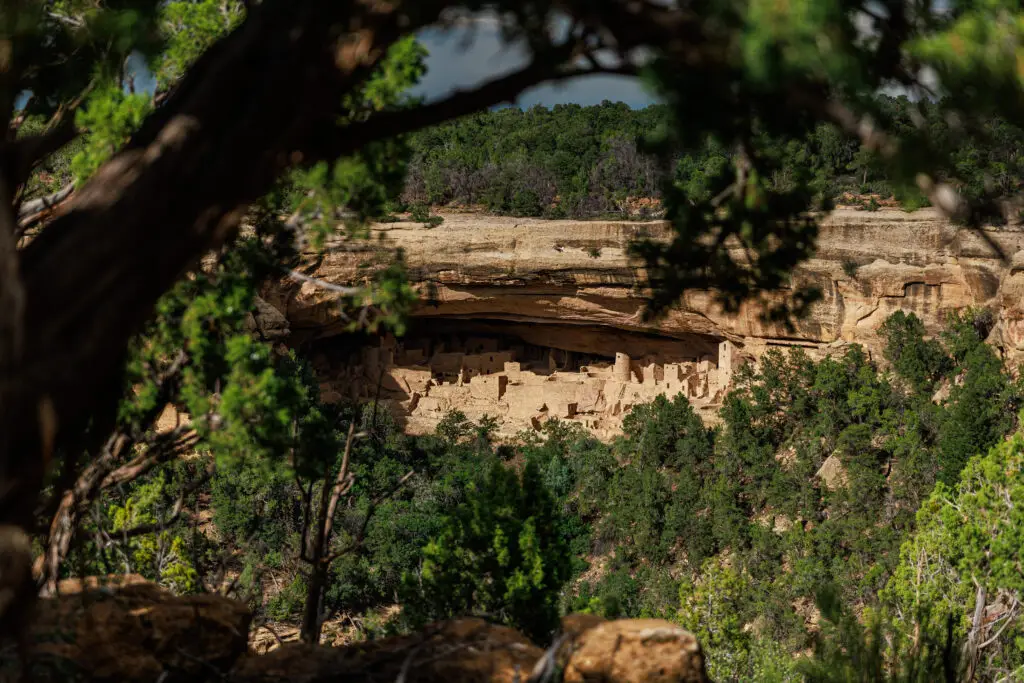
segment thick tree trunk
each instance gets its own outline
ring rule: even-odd
[[[105,165],[75,197],[69,210],[40,233],[19,255],[20,280],[24,291],[24,318],[5,342],[21,337],[23,354],[0,356],[0,521],[28,526],[44,474],[43,446],[54,439],[72,448],[89,419],[114,410],[117,391],[98,403],[99,389],[118,385],[128,340],[150,313],[155,302],[202,253],[221,244],[233,231],[245,206],[267,192],[284,167],[299,160],[312,143],[310,133],[332,123],[344,93],[362,81],[400,33],[395,21],[379,17],[369,22],[363,2],[265,1],[239,29],[205,54],[163,106],[149,118],[127,149]],[[338,44],[339,28],[354,38]]]
[[[305,643],[311,643],[315,644],[319,642],[321,627],[321,618],[323,597],[327,582],[328,571],[326,566],[321,560],[312,565],[307,591],[307,597],[304,607],[303,618],[300,631],[300,640]]]

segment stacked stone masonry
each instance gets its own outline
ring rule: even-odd
[[[577,421],[596,420],[602,430],[619,419],[611,413],[608,385],[599,391],[607,409],[586,412],[593,379],[647,392],[644,372],[654,375],[654,391],[669,393],[664,369],[673,363],[694,364],[707,357],[718,373],[729,375],[728,360],[718,360],[714,345],[727,338],[741,349],[744,357],[760,358],[767,350],[801,348],[815,358],[842,353],[846,344],[859,343],[876,359],[881,359],[880,324],[896,310],[916,314],[931,335],[940,333],[950,312],[981,306],[993,311],[994,326],[988,340],[1012,369],[1024,362],[1024,226],[1017,223],[974,230],[948,222],[930,208],[909,213],[890,209],[868,212],[846,208],[821,217],[816,253],[793,273],[793,287],[815,287],[822,295],[806,316],[784,324],[763,313],[788,297],[791,291],[767,292],[732,311],[721,308],[713,291],[690,290],[660,317],[646,317],[646,274],[628,247],[635,238],[668,239],[672,233],[664,222],[554,221],[448,213],[443,224],[431,230],[412,222],[377,225],[367,244],[308,254],[308,273],[315,281],[282,280],[269,284],[261,295],[290,327],[289,345],[342,345],[351,320],[340,313],[336,292],[316,281],[347,286],[367,283],[376,272],[392,263],[396,248],[403,251],[412,283],[423,295],[411,318],[422,327],[473,325],[493,331],[500,326],[533,345],[602,356],[603,361],[552,368],[533,356],[514,356],[508,361],[548,382],[553,372],[576,374]],[[422,375],[432,381],[406,409],[412,430],[429,430],[426,416],[453,402],[472,417],[481,395],[502,393],[487,410],[510,425],[524,421],[502,415],[527,411],[518,397],[532,385],[511,369],[464,366],[458,357],[435,359],[436,349],[406,347],[402,358],[377,358],[379,366],[405,368],[409,375],[388,370],[382,394],[399,403],[413,401],[399,385]],[[376,395],[363,378],[359,387],[345,386],[337,365],[319,373],[334,399]],[[504,387],[498,382],[459,394],[458,374],[506,375]],[[433,380],[434,361],[454,365],[442,383]],[[488,349],[467,347],[443,351],[477,357]],[[273,319],[258,326],[264,338],[277,333]],[[615,368],[616,350],[630,356],[628,367]],[[535,395],[546,408],[545,417],[562,409]],[[513,351],[500,343],[490,351]]]
[[[654,400],[658,396],[673,398],[682,393],[708,421],[714,421],[716,411],[732,382],[733,370],[745,361],[736,345],[727,340],[719,343],[717,357],[689,358],[667,363],[661,358],[631,358],[621,351],[612,359],[593,359],[575,368],[565,360],[572,355],[555,349],[527,349],[522,344],[500,349],[500,340],[472,338],[459,349],[439,340],[411,342],[434,348],[412,347],[388,335],[378,345],[363,349],[357,362],[340,363],[321,388],[326,400],[372,400],[379,391],[380,400],[411,433],[431,432],[445,415],[458,409],[473,421],[488,416],[497,419],[499,434],[509,436],[528,429],[538,430],[550,419],[577,423],[603,439],[620,433],[622,420],[633,406]],[[547,357],[537,360],[538,350]]]

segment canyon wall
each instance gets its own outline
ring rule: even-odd
[[[806,318],[793,321],[793,329],[763,320],[764,302],[751,302],[734,315],[723,312],[709,291],[690,291],[678,305],[658,320],[644,320],[643,272],[628,256],[628,243],[642,234],[664,239],[669,229],[661,223],[552,221],[452,214],[436,229],[403,222],[378,226],[367,244],[331,249],[302,271],[323,282],[346,285],[364,281],[376,268],[391,261],[394,248],[402,248],[412,278],[422,295],[408,340],[389,347],[384,341],[376,358],[358,357],[360,377],[381,379],[377,368],[401,367],[420,370],[418,384],[433,383],[436,400],[419,406],[452,407],[470,404],[472,396],[493,393],[496,401],[518,382],[543,386],[522,405],[503,408],[520,416],[509,420],[509,428],[528,426],[544,415],[580,411],[582,402],[602,409],[579,420],[600,431],[617,429],[615,403],[626,394],[613,387],[616,353],[630,357],[632,391],[647,382],[660,388],[632,393],[678,393],[665,379],[665,369],[683,385],[700,374],[712,389],[689,392],[710,413],[728,380],[720,344],[730,342],[730,366],[759,357],[767,348],[800,345],[816,356],[851,342],[863,344],[874,355],[881,351],[876,329],[895,309],[916,313],[933,333],[941,329],[947,312],[971,306],[990,306],[997,322],[990,340],[1012,364],[1024,359],[1024,232],[1019,228],[988,228],[980,232],[952,225],[930,209],[909,213],[896,210],[862,211],[841,208],[822,221],[817,253],[794,274],[794,284],[819,286],[824,296]],[[265,297],[287,317],[295,342],[312,342],[326,351],[320,362],[330,391],[357,392],[351,376],[331,378],[332,369],[351,363],[352,357],[331,360],[331,338],[344,329],[333,290],[313,282],[288,281],[275,285]],[[457,377],[463,368],[438,373],[438,353],[474,354],[465,346],[469,338],[490,339],[491,349],[512,354],[484,375],[505,376],[507,380],[479,380],[473,394],[473,377]],[[406,414],[428,395],[387,370],[400,392],[391,397]],[[581,388],[557,401],[540,396],[562,380],[581,386],[603,382],[598,401],[592,389]],[[517,348],[534,362],[518,368]],[[511,377],[504,364],[529,374]],[[552,349],[555,355],[546,361],[537,349]],[[406,359],[407,345],[423,355]],[[445,383],[467,390],[441,389]],[[440,345],[428,341],[447,335]],[[492,381],[495,390],[479,388]],[[418,426],[426,430],[433,417]]]

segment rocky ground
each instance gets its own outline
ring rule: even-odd
[[[434,624],[416,634],[336,647],[287,643],[258,655],[250,646],[250,613],[243,604],[217,595],[175,596],[138,576],[63,581],[59,597],[41,600],[29,630],[27,657],[35,681],[98,681],[152,683],[227,681],[234,683],[323,683],[341,681],[423,683],[505,683],[548,680],[556,668],[562,669],[565,683],[698,683],[706,680],[702,650],[690,633],[662,620],[626,620],[607,622],[585,614],[565,618],[559,639],[544,649],[513,630],[472,617]],[[14,643],[3,649],[2,680],[17,680],[21,671]]]

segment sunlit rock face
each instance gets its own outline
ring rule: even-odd
[[[793,286],[816,285],[824,296],[807,317],[792,322],[792,328],[763,320],[765,301],[751,302],[732,315],[721,310],[710,291],[689,291],[680,304],[657,320],[644,319],[643,271],[628,255],[628,243],[643,235],[662,240],[669,232],[663,223],[552,221],[452,214],[436,229],[403,222],[379,226],[367,244],[329,251],[305,272],[324,282],[341,285],[363,282],[401,247],[412,279],[423,295],[409,333],[402,340],[382,339],[364,348],[346,348],[336,336],[346,328],[330,288],[287,280],[269,287],[264,297],[287,318],[294,343],[312,343],[328,399],[369,398],[380,394],[413,431],[429,431],[446,411],[457,407],[471,417],[495,416],[503,432],[534,428],[553,417],[577,421],[604,438],[618,432],[628,407],[656,396],[683,393],[711,420],[737,366],[758,358],[769,348],[799,346],[816,356],[855,341],[879,356],[878,326],[896,309],[916,313],[931,332],[939,332],[950,310],[986,306],[994,311],[997,323],[990,339],[1013,364],[1024,357],[1024,231],[1015,227],[975,231],[950,224],[932,211],[863,211],[843,209],[823,218],[816,254],[793,275]]]

